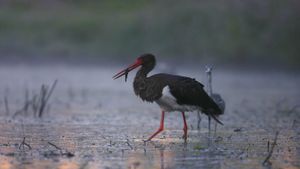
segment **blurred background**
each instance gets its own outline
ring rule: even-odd
[[[224,66],[255,66],[291,69],[298,69],[300,62],[300,1],[296,0],[250,0],[246,1],[236,0],[225,1],[221,0],[210,1],[200,0],[180,1],[176,2],[169,0],[162,1],[154,0],[101,1],[93,0],[88,1],[70,0],[0,0],[0,55],[1,63],[49,63],[92,64],[122,63],[132,60],[139,55],[147,52],[154,53],[161,60],[191,64],[206,63],[211,63]]]

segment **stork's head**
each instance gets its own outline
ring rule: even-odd
[[[113,76],[113,79],[116,79],[125,75],[125,81],[127,80],[127,76],[129,72],[140,66],[146,67],[147,69],[152,70],[154,67],[156,62],[155,60],[155,56],[152,54],[143,54],[136,59],[134,63],[130,65],[126,68],[121,71]]]

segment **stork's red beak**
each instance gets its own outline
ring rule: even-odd
[[[127,80],[127,76],[130,71],[136,68],[142,64],[142,61],[139,59],[137,59],[135,63],[129,66],[125,69],[121,71],[113,76],[113,79],[116,79],[123,76],[124,74],[125,76],[125,81]]]

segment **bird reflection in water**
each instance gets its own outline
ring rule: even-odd
[[[173,158],[174,160],[174,152],[168,151],[167,151],[163,148],[153,151],[144,153],[138,152],[133,152],[133,154],[131,154],[127,161],[127,168],[130,169],[145,169],[149,168],[158,169],[165,169],[174,167]]]

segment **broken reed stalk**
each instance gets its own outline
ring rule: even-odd
[[[10,113],[9,107],[8,100],[7,96],[4,96],[4,101],[6,114],[7,115],[11,114]]]
[[[274,142],[272,144],[271,149],[268,154],[266,158],[265,159],[262,164],[264,165],[269,164],[271,163],[269,161],[273,153],[275,145],[277,144],[277,141],[279,132],[277,131],[275,135]]]
[[[38,113],[38,117],[41,117],[43,113],[46,102],[45,99],[46,101],[46,97],[48,89],[44,84],[41,86],[39,98],[38,100],[40,104],[39,103]]]
[[[47,87],[44,85],[42,85],[40,95],[40,105],[38,117],[41,117],[43,113],[49,99],[54,90],[54,89],[56,86],[58,80],[55,80],[51,87],[49,93],[48,91],[48,87]]]
[[[32,109],[34,117],[38,116],[37,115],[38,110],[39,108],[38,109],[39,101],[38,97],[40,97],[38,95],[34,95],[32,99]]]
[[[58,80],[55,80],[50,89],[45,85],[42,85],[39,94],[34,94],[31,99],[29,96],[29,92],[27,88],[25,91],[25,98],[24,107],[23,105],[22,109],[18,110],[14,113],[13,118],[18,115],[22,113],[24,113],[24,115],[27,115],[29,110],[31,109],[34,117],[39,116],[37,117],[42,117],[43,113],[44,113],[47,106],[48,101],[54,90],[56,86]],[[6,96],[5,98],[6,109],[7,114],[9,114],[8,102]]]
[[[25,90],[25,100],[23,110],[24,110],[24,114],[27,115],[28,113],[28,111],[30,103],[29,96],[29,91],[27,87]]]

